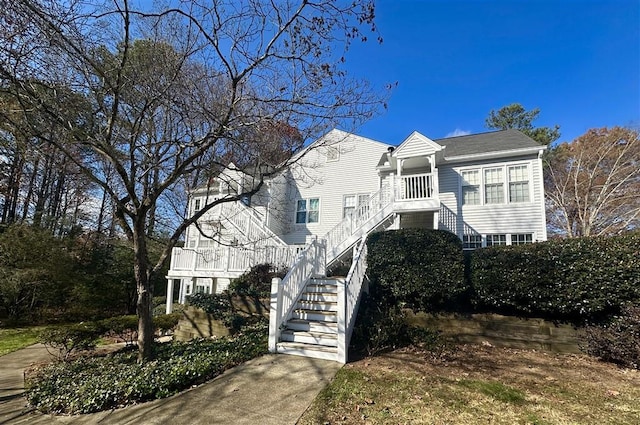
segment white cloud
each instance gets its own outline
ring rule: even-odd
[[[448,133],[445,137],[446,138],[454,137],[465,136],[471,134],[471,132],[466,130],[462,130],[462,129],[457,128],[453,131]]]

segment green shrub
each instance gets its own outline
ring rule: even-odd
[[[51,364],[38,370],[25,380],[26,394],[29,404],[42,412],[71,414],[90,413],[169,396],[190,387],[207,381],[233,366],[263,354],[267,351],[267,328],[263,323],[246,329],[234,337],[226,338],[194,340],[188,343],[167,343],[156,346],[155,360],[141,364],[137,362],[137,351],[129,349],[104,357],[81,358],[71,362]]]
[[[278,277],[282,278],[286,275],[287,269],[281,269],[275,270],[272,264],[267,263],[254,266],[249,270],[236,279],[232,281],[228,289],[228,293],[243,296],[248,296],[256,298],[269,298],[271,291],[271,282],[274,277]]]
[[[98,324],[93,322],[79,324],[51,327],[44,330],[40,335],[39,340],[48,348],[54,349],[59,360],[68,360],[71,355],[81,351],[93,350],[97,344],[99,337],[104,333],[104,329]]]
[[[101,326],[109,336],[113,336],[125,342],[130,345],[134,343],[137,339],[138,331],[138,319],[137,315],[127,315],[123,316],[117,316],[105,319],[99,322]]]
[[[380,232],[370,235],[367,242],[368,246],[367,271],[372,287],[379,286],[386,289],[396,303],[417,310],[431,311],[444,310],[453,310],[459,307],[468,290],[464,277],[464,262],[461,241],[453,233],[437,230],[403,229],[404,230]]]
[[[605,323],[598,325],[592,325],[585,328],[584,336],[585,340],[584,349],[588,354],[601,358],[602,360],[612,362],[630,368],[640,369],[640,304],[635,305],[628,305],[623,308],[621,314],[615,316]]]
[[[232,304],[228,293],[218,294],[208,294],[198,293],[187,297],[188,304],[201,309],[210,314],[213,319],[222,321],[225,327],[229,329],[232,334],[239,331],[241,327],[247,323],[246,318],[236,312]]]
[[[228,313],[232,311],[232,306],[228,294],[214,294],[196,293],[187,297],[187,303],[192,306],[199,308],[211,315],[216,319],[223,320]]]
[[[173,330],[177,325],[182,315],[179,313],[171,313],[173,314],[167,314],[155,316],[153,317],[153,321],[155,329],[163,334]]]
[[[556,240],[527,245],[495,247],[476,250],[471,254],[471,279],[477,307],[499,313],[582,323],[586,321],[598,321],[609,315],[617,313],[623,304],[640,299],[640,233],[614,237],[596,237]]]

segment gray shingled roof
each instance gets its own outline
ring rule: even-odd
[[[445,157],[449,157],[467,155],[523,149],[535,147],[541,147],[541,145],[518,130],[512,129],[504,130],[463,136],[439,139],[433,141],[439,144],[446,146],[444,153]]]

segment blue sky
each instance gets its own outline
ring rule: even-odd
[[[535,124],[541,126],[561,125],[561,141],[571,141],[590,128],[617,125],[640,125],[640,0],[581,0],[536,1],[532,0],[484,1],[378,0],[377,5],[377,26],[385,42],[380,45],[372,41],[354,44],[347,55],[347,64],[352,76],[363,77],[377,86],[397,82],[386,111],[357,130],[358,134],[392,144],[400,144],[414,129],[433,139],[445,137],[457,131],[476,133],[487,131],[483,123],[489,111],[517,101],[527,109],[540,108],[541,113]]]

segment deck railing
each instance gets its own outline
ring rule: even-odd
[[[366,278],[365,274],[367,267],[366,259],[367,255],[366,236],[363,236],[360,242],[354,249],[353,261],[344,283],[344,286],[339,285],[338,290],[338,360],[342,363],[346,363],[348,359],[348,349],[356,318],[362,290]]]
[[[326,256],[326,241],[316,239],[301,252],[299,253],[295,262],[282,280],[275,278],[272,283],[272,287],[269,334],[269,350],[275,353],[277,342],[280,336],[280,326],[290,318],[298,300],[310,278],[314,276],[321,276],[325,274]]]
[[[400,182],[399,180],[400,187],[398,193],[399,200],[413,200],[430,199],[434,197],[434,174],[430,173],[425,174],[405,175],[400,176]]]
[[[199,271],[206,272],[217,271],[244,272],[256,264],[269,263],[277,267],[290,267],[296,258],[300,248],[296,246],[266,246],[251,248],[218,245],[216,248],[200,248],[196,249],[176,248],[172,249],[171,270],[179,271]]]

